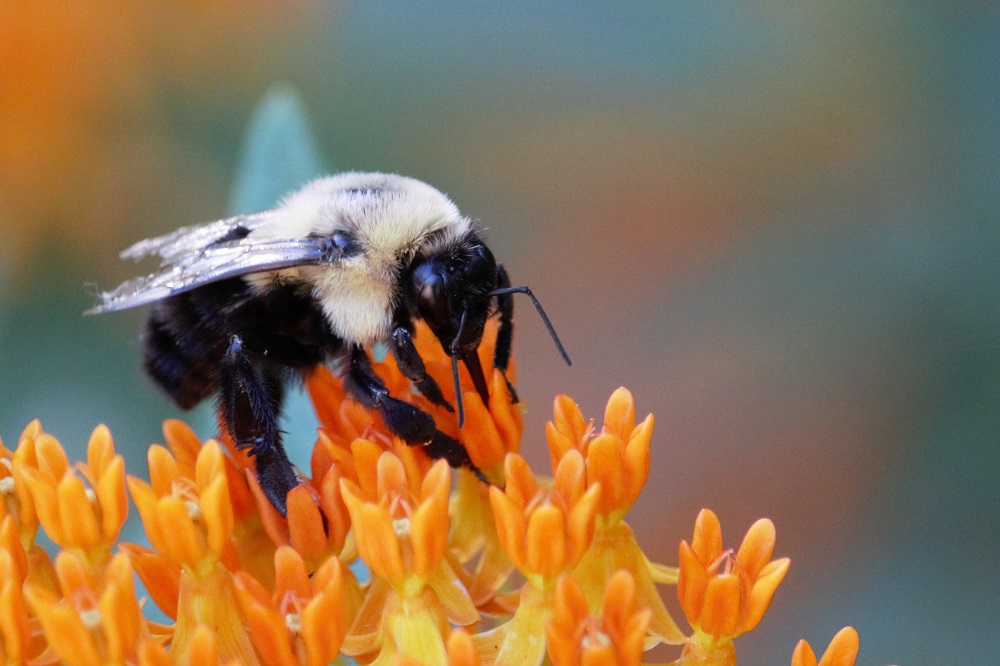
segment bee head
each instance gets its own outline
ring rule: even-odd
[[[497,268],[493,255],[482,242],[474,241],[416,258],[411,266],[408,297],[411,312],[424,320],[449,354],[464,359],[478,348],[491,308],[491,292],[496,288]]]

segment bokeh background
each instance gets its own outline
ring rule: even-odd
[[[107,288],[138,272],[116,254],[135,240],[226,214],[270,192],[234,189],[251,146],[244,139],[264,96],[308,117],[295,165],[399,172],[429,181],[490,227],[491,246],[515,278],[539,293],[576,363],[565,369],[527,302],[521,302],[517,343],[521,393],[528,406],[524,451],[533,463],[546,464],[543,430],[555,393],[567,392],[599,420],[608,394],[621,384],[634,390],[639,411],[656,413],[652,477],[629,517],[650,557],[670,564],[703,505],[719,513],[727,543],[735,546],[754,518],[768,515],[778,526],[777,555],[792,557],[792,569],[760,628],[737,642],[741,664],[786,664],[799,637],[822,647],[839,628],[850,623],[861,632],[861,664],[992,663],[999,648],[1000,435],[1000,12],[987,2],[700,3],[321,3],[313,0],[123,3],[0,0],[0,435],[10,446],[33,417],[79,456],[94,425],[107,422],[133,473],[145,475],[144,447],[160,438],[160,420],[177,414],[142,377],[135,341],[141,311],[84,319],[90,282]],[[309,444],[309,412],[298,407],[290,420]],[[208,437],[212,420],[203,410],[188,417]],[[293,183],[304,174],[274,167]]]

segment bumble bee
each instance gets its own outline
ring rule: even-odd
[[[487,385],[477,352],[488,317],[500,317],[493,365],[505,374],[510,360],[514,293],[528,294],[567,364],[569,358],[537,299],[528,287],[511,287],[507,273],[483,242],[481,228],[440,191],[420,181],[399,175],[351,172],[317,179],[289,195],[275,209],[182,228],[169,234],[139,242],[120,253],[123,260],[159,256],[160,270],[101,293],[88,315],[151,304],[142,338],[145,370],[178,406],[187,409],[214,395],[223,426],[238,447],[248,449],[254,458],[260,487],[276,509],[285,514],[287,493],[298,481],[281,443],[278,416],[288,381],[305,376],[316,364],[332,362],[349,395],[369,409],[377,410],[389,430],[410,445],[422,445],[431,458],[445,458],[451,466],[468,468],[483,478],[460,443],[437,429],[432,415],[391,395],[372,367],[369,353],[378,342],[387,346],[405,377],[433,404],[455,412],[429,374],[413,342],[415,320],[424,320],[451,358],[459,425],[464,421],[457,361],[463,361],[483,402],[488,400]]]

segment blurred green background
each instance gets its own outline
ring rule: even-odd
[[[614,387],[632,388],[640,414],[656,413],[651,480],[629,518],[651,558],[672,564],[702,505],[720,514],[726,543],[735,547],[752,520],[767,515],[778,525],[777,555],[792,557],[792,569],[759,629],[736,642],[742,664],[784,664],[801,636],[820,650],[840,627],[851,623],[861,632],[861,664],[992,663],[1000,646],[997,537],[1000,532],[1000,225],[1000,13],[990,2],[707,3],[421,3],[217,2],[93,3],[0,1],[0,437],[11,447],[27,422],[36,417],[78,457],[96,423],[108,423],[134,474],[145,476],[145,446],[160,439],[160,421],[179,414],[142,377],[135,342],[141,311],[83,319],[89,282],[108,288],[146,268],[117,261],[117,251],[137,240],[218,216],[272,194],[239,169],[260,149],[244,142],[255,108],[275,83],[294,89],[316,136],[293,124],[292,168],[275,158],[272,171],[295,185],[303,166],[400,172],[434,184],[489,227],[491,246],[517,282],[534,287],[576,361],[566,369],[526,302],[519,303],[519,390],[529,407],[523,450],[533,464],[547,465],[543,428],[555,393],[568,393],[596,418]],[[311,441],[309,415],[299,404],[289,419],[301,433],[297,460]],[[209,437],[212,421],[203,410],[188,419]]]

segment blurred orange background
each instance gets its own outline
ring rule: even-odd
[[[555,393],[568,393],[598,420],[610,391],[623,384],[635,393],[638,411],[656,413],[652,478],[629,518],[650,556],[670,564],[701,506],[715,509],[733,546],[756,517],[769,516],[778,525],[778,555],[792,557],[792,570],[760,628],[736,643],[742,664],[787,663],[798,637],[820,646],[847,623],[861,632],[861,664],[986,661],[999,649],[1000,585],[991,573],[1000,518],[1000,352],[999,190],[993,181],[1000,165],[1000,15],[987,3],[756,3],[721,7],[695,3],[547,6],[437,2],[410,6],[297,2],[30,3],[0,0],[0,434],[9,445],[33,417],[79,454],[93,425],[108,422],[134,473],[143,475],[145,446],[158,439],[161,418],[178,415],[141,375],[135,342],[140,313],[81,319],[90,302],[84,283],[109,287],[138,272],[116,254],[135,240],[226,215],[246,128],[259,101],[274,84],[290,84],[301,99],[329,168],[394,171],[429,181],[489,228],[491,246],[515,279],[538,293],[576,362],[565,368],[527,303],[520,303],[517,342],[520,392],[528,407],[524,452],[538,467],[546,464],[543,429]]]

